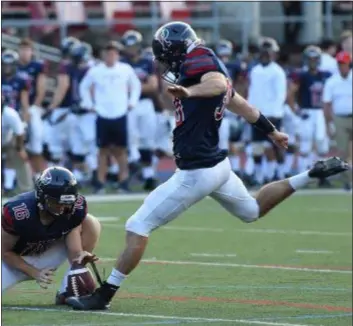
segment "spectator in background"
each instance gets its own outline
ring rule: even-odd
[[[320,70],[329,72],[332,74],[334,74],[338,72],[338,66],[336,61],[334,57],[336,53],[337,49],[337,47],[336,43],[332,40],[328,39],[324,39],[321,43],[321,48],[322,52],[321,56],[321,60],[319,68]]]
[[[281,1],[282,6],[284,14],[286,17],[291,18],[302,15],[302,1]],[[287,22],[289,23],[285,23],[284,29],[286,30],[284,32],[285,36],[285,40],[289,41],[292,43],[297,43],[299,34],[301,29],[301,22]]]
[[[342,33],[340,39],[341,50],[342,50],[349,53],[351,56],[352,58],[353,54],[352,37],[353,37],[352,32],[351,30],[347,30],[343,32]]]
[[[141,91],[141,84],[136,74],[131,66],[122,62],[118,62],[120,46],[115,42],[109,42],[105,47],[104,58],[103,62],[91,68],[80,83],[80,96],[82,100],[81,106],[90,109],[94,108],[97,114],[96,127],[96,139],[99,150],[98,161],[98,179],[95,190],[97,194],[104,192],[107,171],[108,157],[113,154],[119,166],[119,186],[122,191],[128,191],[128,180],[129,174],[127,149],[128,141],[127,118],[128,111],[134,109],[140,97]]]
[[[350,67],[352,59],[351,55],[347,52],[343,51],[337,54],[336,58],[339,69],[339,73],[332,76],[328,79],[325,85],[323,95],[325,118],[329,135],[331,138],[335,138],[337,146],[343,158],[352,164],[352,157],[350,157],[352,151],[351,147],[352,137],[352,116],[353,112],[352,105],[352,71]],[[346,190],[351,190],[352,175],[350,170],[346,173],[342,173],[342,177]]]

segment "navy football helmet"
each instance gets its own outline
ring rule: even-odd
[[[80,43],[80,42],[77,38],[73,37],[69,36],[71,37],[66,37],[61,43],[61,51],[63,56],[66,56],[70,54],[70,51],[71,47],[75,45]]]
[[[179,73],[180,67],[185,60],[186,55],[192,46],[200,45],[201,41],[197,36],[195,32],[190,25],[183,22],[172,22],[164,25],[158,29],[154,36],[152,43],[152,47],[154,56],[163,69],[163,78],[169,82],[173,82],[179,78]],[[170,78],[170,73],[175,77],[176,78]]]
[[[318,68],[320,64],[321,60],[322,51],[321,51],[320,47],[312,45],[310,45],[306,47],[303,52],[304,64],[306,66],[310,69],[314,69],[314,70]]]
[[[142,50],[142,44],[143,38],[140,32],[139,32],[135,30],[127,30],[123,35],[121,39],[121,42],[124,47],[124,54],[130,57],[134,57],[140,54]]]
[[[85,45],[81,43],[77,43],[79,44],[74,44],[70,49],[69,53],[73,63],[78,64],[85,62],[87,62],[90,58],[89,48]]]
[[[17,52],[12,50],[10,50],[8,49],[3,52],[1,56],[1,60],[2,72],[5,74],[3,75],[9,76],[13,75],[16,71],[18,62],[19,60],[19,56]]]
[[[76,179],[72,172],[65,168],[61,167],[50,167],[43,171],[39,178],[36,180],[35,187],[36,198],[37,198],[39,208],[53,217],[69,217],[73,214],[75,205],[78,195],[78,188]]]
[[[233,46],[231,42],[223,39],[224,40],[220,40],[216,46],[216,53],[218,57],[228,57],[232,56],[233,52]]]

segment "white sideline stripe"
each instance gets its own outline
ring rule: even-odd
[[[296,253],[311,254],[330,254],[334,253],[333,251],[325,250],[308,250],[298,249],[297,248]]]
[[[99,220],[103,222],[114,222],[120,220],[120,217],[118,216],[108,216],[104,217],[98,217]]]
[[[332,236],[352,236],[352,232],[330,232],[322,231],[302,230],[290,230],[270,229],[243,229],[241,230],[234,230],[237,232],[241,232],[260,233],[264,233],[283,234],[304,235],[313,235]]]
[[[284,270],[297,271],[317,273],[329,273],[348,274],[352,274],[352,270],[346,270],[324,269],[310,268],[300,267],[296,267],[276,265],[263,265],[241,264],[233,263],[211,262],[185,261],[171,261],[167,260],[147,259],[143,259],[142,262],[149,263],[155,263],[175,265],[190,265],[199,266],[222,267],[229,267],[238,268],[236,267],[244,268],[263,269]],[[109,262],[110,261],[116,261],[116,258],[100,258],[100,261],[104,262],[105,261]]]
[[[235,257],[238,255],[234,254],[219,254],[203,253],[190,253],[190,256],[199,257],[218,257],[222,258],[227,257]]]
[[[71,310],[67,310],[51,308],[41,308],[19,307],[2,307],[3,310],[43,311],[52,312],[70,313],[93,314],[109,316],[129,317],[159,319],[187,321],[214,322],[224,322],[245,324],[252,325],[257,325],[280,326],[309,326],[311,325],[272,322],[252,320],[232,319],[214,318],[192,317],[183,317],[163,315],[142,314],[122,313],[109,312],[99,311],[87,311],[83,312]]]
[[[117,194],[95,195],[89,195],[85,196],[85,197],[89,203],[100,203],[119,202],[140,201],[145,199],[148,194],[142,193],[137,194]],[[332,195],[348,196],[351,197],[352,195],[351,193],[340,189],[306,189],[295,192],[295,196],[299,196]],[[9,198],[2,197],[2,202],[6,202]],[[257,191],[251,191],[250,194],[255,194]],[[211,199],[209,196],[207,199]]]
[[[352,236],[352,233],[348,232],[334,232],[302,230],[288,230],[266,229],[236,229],[236,228],[231,231],[234,232],[259,233],[279,234],[298,235],[307,235],[330,236]],[[214,228],[194,227],[172,226],[161,226],[161,230],[181,231],[198,232],[216,232],[216,233],[229,231],[229,229],[226,230],[221,228]],[[102,221],[104,224],[112,228],[116,228],[120,229],[125,228],[125,224],[115,224],[109,223]]]

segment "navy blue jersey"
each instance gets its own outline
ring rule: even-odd
[[[29,64],[23,65],[19,64],[18,67],[18,73],[25,78],[27,78],[29,81],[30,86],[29,91],[29,98],[31,106],[34,102],[37,94],[37,81],[40,74],[46,74],[47,72],[47,66],[43,61],[33,60],[28,63]]]
[[[194,169],[210,167],[214,166],[226,157],[226,151],[221,150],[218,146],[219,140],[219,134],[218,132],[228,100],[232,92],[232,88],[229,81],[228,90],[225,94],[205,98],[197,97],[179,99],[175,97],[174,104],[176,108],[175,114],[176,116],[176,127],[173,132],[173,150],[177,166],[181,169]],[[212,71],[221,73],[230,78],[225,66],[216,56],[212,50],[204,47],[197,47],[187,55],[185,60],[180,69],[180,75],[177,84],[187,87],[200,83],[201,78],[204,74]]]
[[[87,213],[87,204],[85,198],[79,195],[75,205],[73,214],[67,218],[56,218],[53,223],[49,225],[44,225],[40,222],[38,203],[35,196],[35,192],[31,191],[16,196],[3,205],[2,212],[2,227],[4,231],[18,237],[18,240],[14,248],[14,252],[22,256],[31,255],[38,255],[44,252],[59,240],[63,238],[73,229],[82,223]]]
[[[13,108],[18,111],[22,110],[21,109],[21,91],[29,91],[30,85],[29,80],[20,75],[16,73],[16,74],[10,77],[5,77],[7,76],[2,75],[1,82],[1,88],[2,96],[4,96],[5,104]]]
[[[122,59],[121,61],[128,64],[133,68],[135,72],[142,84],[146,82],[150,76],[156,73],[153,61],[152,59],[142,57],[137,61],[135,62],[130,60],[127,58]],[[145,94],[141,93],[141,95],[140,99],[147,98],[151,98],[151,94]]]
[[[67,72],[69,76],[70,82],[69,90],[68,91],[70,94],[72,105],[79,105],[81,101],[79,90],[79,85],[82,80],[90,68],[90,66],[86,65],[80,67],[74,64],[69,64],[67,67]]]
[[[69,80],[69,87],[59,107],[70,107],[76,104],[79,104],[80,100],[79,95],[79,84],[89,69],[88,65],[80,68],[73,64],[69,62],[62,62],[59,69],[59,74],[64,74],[68,76]]]
[[[303,71],[293,78],[299,84],[298,97],[298,103],[301,108],[311,108],[320,109],[323,107],[322,102],[322,94],[325,82],[332,75],[328,72],[319,71],[317,74],[312,74],[308,71]]]

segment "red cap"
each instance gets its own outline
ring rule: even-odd
[[[351,57],[349,53],[345,51],[343,51],[339,52],[336,56],[336,59],[338,63],[349,64],[351,63]]]

